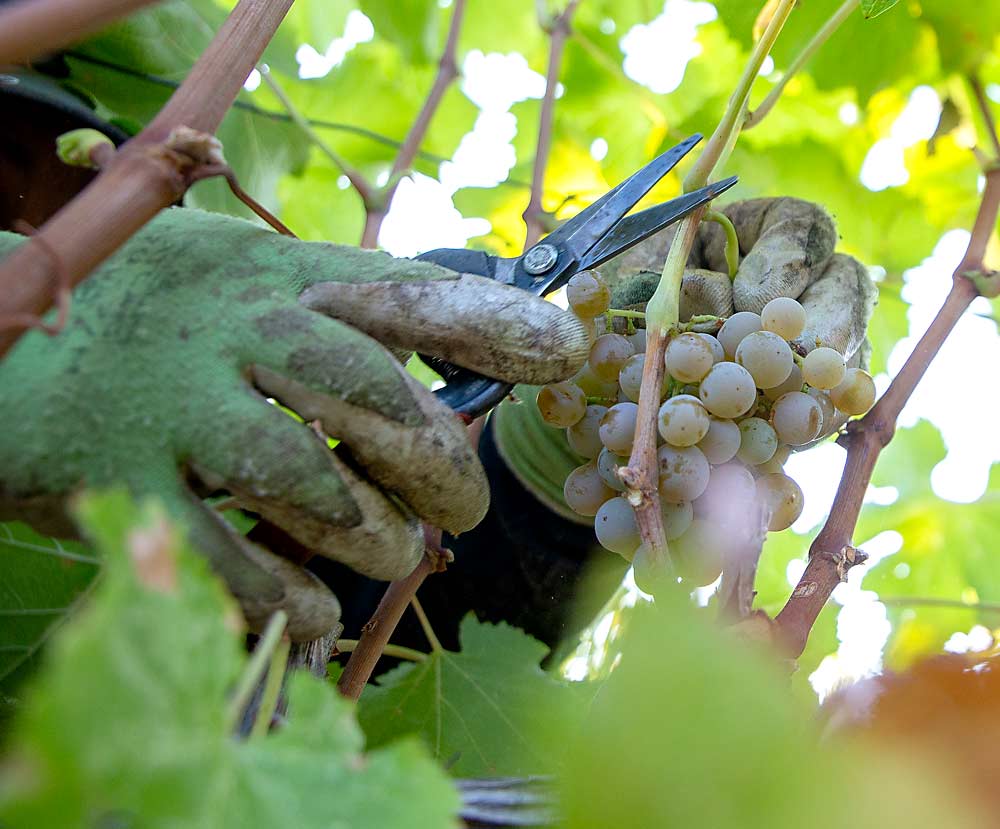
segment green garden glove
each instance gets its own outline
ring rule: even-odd
[[[43,532],[66,536],[75,533],[65,502],[80,488],[125,485],[134,495],[158,495],[174,517],[181,519],[240,601],[251,627],[260,628],[277,608],[286,610],[293,639],[312,639],[333,629],[339,618],[338,601],[312,574],[244,540],[193,494],[188,482],[226,491],[313,551],[340,561],[375,579],[395,579],[410,573],[424,551],[421,519],[458,534],[480,521],[488,506],[488,484],[459,418],[409,375],[388,348],[429,353],[508,382],[547,383],[567,378],[585,361],[589,344],[584,326],[570,314],[525,292],[490,280],[376,252],[289,239],[240,220],[186,208],[163,212],[75,291],[67,328],[56,337],[29,331],[0,364],[4,427],[0,431],[0,519],[24,519]],[[334,453],[314,431],[267,402],[271,396],[342,441]],[[0,256],[26,240],[0,233]]]

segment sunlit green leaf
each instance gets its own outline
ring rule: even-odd
[[[83,544],[41,536],[22,523],[0,523],[0,646],[0,683],[17,669],[37,655],[39,649],[70,610],[88,590],[100,568],[100,560]]]
[[[505,625],[484,625],[469,617],[461,625],[462,652],[435,651],[424,662],[400,666],[380,678],[378,687],[370,688],[363,696],[358,715],[371,747],[377,747],[402,734],[418,733],[435,756],[459,776],[525,775],[551,771],[562,762],[561,751],[551,742],[557,721],[571,717],[584,701],[579,689],[546,673],[538,666],[548,649],[524,633]]]
[[[865,17],[871,19],[887,11],[897,4],[900,0],[861,0],[860,6]]]

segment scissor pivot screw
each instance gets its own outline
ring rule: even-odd
[[[522,261],[524,269],[528,274],[535,275],[540,275],[550,270],[555,264],[558,258],[558,251],[552,244],[539,244],[526,253]]]

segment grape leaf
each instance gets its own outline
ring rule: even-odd
[[[547,651],[545,646],[513,627],[478,623],[471,615],[461,625],[462,652],[435,651],[424,662],[400,666],[379,678],[379,686],[367,688],[361,699],[358,716],[371,747],[379,747],[400,734],[418,733],[437,759],[447,762],[450,771],[457,776],[527,775],[553,771],[561,756],[551,737],[580,712],[583,702],[583,688],[557,679],[538,666]]]
[[[24,670],[55,627],[88,590],[100,568],[100,560],[82,544],[41,536],[22,523],[0,523],[0,620],[0,683],[9,688],[5,680],[16,670]]]
[[[890,9],[897,4],[900,0],[861,0],[860,6],[864,17],[870,19],[882,14]]]
[[[360,8],[372,22],[377,36],[390,42],[399,48],[405,60],[416,65],[425,64],[437,57],[439,48],[438,5],[434,0],[397,0],[387,3],[376,0],[359,0]]]
[[[1000,528],[995,506],[1000,494],[1000,476],[995,471],[985,495],[978,502],[963,504],[944,501],[934,495],[930,482],[931,470],[946,454],[938,429],[923,420],[912,428],[899,430],[880,458],[872,479],[876,486],[894,486],[899,492],[898,500],[887,506],[867,505],[862,513],[854,537],[860,544],[886,530],[896,531],[903,537],[900,551],[881,560],[864,575],[863,588],[900,601],[889,608],[893,631],[886,650],[886,664],[899,668],[940,649],[951,634],[980,622],[991,626],[996,617],[965,607],[906,606],[906,598],[993,602],[1000,599],[996,587],[1000,580],[1000,566],[994,554],[994,540]]]
[[[794,703],[776,669],[773,653],[758,654],[746,643],[738,643],[678,598],[676,602],[658,599],[657,606],[635,614],[628,630],[620,663],[606,683],[572,741],[561,746],[568,763],[562,778],[567,825],[573,829],[642,829],[664,826],[746,827],[749,815],[766,816],[764,823],[772,829],[799,827],[806,813],[811,827],[828,829],[844,826],[843,785],[851,792],[851,823],[864,827],[903,826],[975,826],[970,807],[956,797],[950,797],[927,766],[921,779],[912,775],[913,763],[899,756],[885,756],[869,746],[862,756],[833,741],[818,747],[808,710]],[[883,772],[875,779],[868,772],[874,762]],[[827,785],[834,778],[842,785]]]
[[[122,493],[81,499],[79,519],[106,563],[104,576],[84,611],[52,640],[47,663],[15,720],[2,760],[6,778],[0,790],[0,822],[10,826],[99,826],[140,825],[154,829],[179,826],[253,829],[283,825],[302,827],[453,827],[459,803],[455,790],[417,742],[411,741],[366,754],[350,705],[328,685],[306,674],[295,674],[288,685],[288,722],[270,735],[245,741],[234,739],[227,726],[227,695],[246,664],[234,606],[201,557],[190,551],[152,502],[138,510]]]

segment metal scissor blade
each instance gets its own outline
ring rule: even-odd
[[[685,216],[718,196],[736,184],[738,178],[733,176],[622,219],[609,234],[580,259],[580,270],[598,266]]]
[[[579,259],[605,236],[618,221],[702,139],[701,134],[694,134],[654,159],[571,219],[544,238],[543,243],[565,246],[575,258]]]

